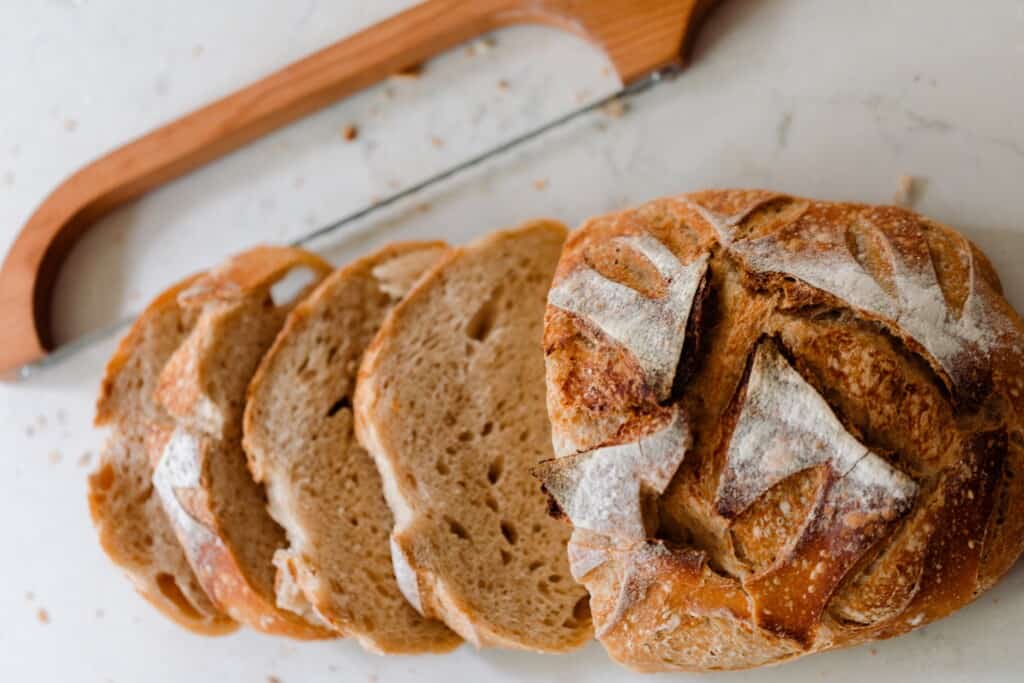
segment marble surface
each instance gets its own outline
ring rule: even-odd
[[[1024,205],[1020,188],[1024,169],[1024,4],[1016,0],[969,3],[951,0],[727,0],[700,36],[693,66],[682,77],[639,98],[621,118],[599,113],[318,245],[337,263],[398,236],[442,237],[455,242],[541,214],[576,223],[584,217],[665,194],[711,186],[764,186],[824,198],[889,202],[903,174],[916,177],[915,207],[964,231],[992,256],[1012,303],[1024,309]],[[618,87],[603,55],[575,38],[542,28],[515,28],[433,61],[419,80],[390,82],[290,127],[109,217],[79,244],[59,280],[56,305],[57,332],[65,340],[137,309],[166,283],[249,244],[292,238],[523,129]],[[295,681],[639,680],[608,662],[597,644],[564,658],[464,648],[446,657],[385,658],[364,654],[354,642],[295,643],[246,632],[216,640],[187,635],[152,611],[101,554],[88,519],[83,488],[103,436],[90,427],[96,382],[115,341],[111,338],[25,383],[0,386],[0,525],[5,541],[0,548],[0,665],[8,681]],[[395,11],[409,3],[310,0],[180,1],[172,5],[151,0],[14,0],[0,3],[0,243],[5,248],[45,194],[74,169],[117,144]],[[1018,567],[994,590],[960,613],[908,636],[758,672],[717,676],[721,681],[1020,681],[1020,634],[1024,628],[1024,567]],[[356,140],[345,141],[342,130],[351,123],[360,129]]]

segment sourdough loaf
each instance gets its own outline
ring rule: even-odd
[[[175,421],[152,434],[148,444],[156,465],[152,481],[197,577],[215,604],[237,621],[264,632],[300,638],[325,638],[333,635],[309,610],[302,615],[276,606],[274,552],[286,545],[285,532],[267,515],[264,489],[251,478],[242,447],[242,423],[247,387],[263,355],[274,340],[292,306],[312,285],[280,302],[275,285],[294,272],[305,272],[314,284],[330,272],[330,266],[316,256],[298,249],[259,247],[236,256],[196,281],[179,299],[197,318],[194,328],[164,366],[154,395]]]
[[[195,316],[177,302],[179,294],[193,284],[195,276],[173,286],[156,297],[146,308],[122,340],[107,366],[97,402],[95,422],[97,426],[110,426],[111,430],[96,470],[89,478],[88,489],[89,508],[103,548],[110,558],[126,572],[140,594],[170,618],[193,631],[209,635],[232,632],[238,625],[210,601],[189,565],[167,517],[156,496],[152,495],[152,468],[146,450],[147,433],[171,425],[171,419],[158,405],[152,395],[163,366],[194,324]]]
[[[275,553],[279,605],[295,609],[294,597],[301,597],[300,611],[306,604],[333,629],[358,639],[363,646],[378,653],[444,652],[456,647],[461,640],[440,622],[424,618],[404,600],[393,573],[388,539],[394,519],[384,499],[379,475],[371,457],[356,441],[351,407],[359,361],[389,311],[446,249],[443,243],[408,243],[388,246],[335,272],[291,312],[283,329],[250,384],[245,416],[244,445],[254,477],[266,486],[271,516],[287,531],[288,545]]]
[[[568,549],[573,573],[589,590],[597,635],[615,659],[641,671],[751,668],[908,631],[951,613],[992,585],[1019,556],[1024,542],[1024,348],[1024,326],[1003,297],[994,269],[975,246],[952,230],[904,209],[807,200],[759,191],[714,191],[655,201],[640,208],[588,221],[567,243],[548,297],[545,332],[548,403],[557,457],[536,469],[557,507],[576,527]]]
[[[443,619],[454,631],[477,646],[494,645],[556,653],[580,646],[592,636],[585,591],[571,580],[565,549],[569,529],[546,515],[546,500],[529,468],[551,455],[550,430],[544,407],[543,357],[540,346],[545,295],[566,233],[562,226],[540,220],[513,231],[500,232],[447,255],[390,314],[364,358],[354,398],[357,436],[376,461],[395,520],[391,543],[395,574],[406,598],[424,615]]]

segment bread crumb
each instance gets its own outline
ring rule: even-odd
[[[901,175],[898,180],[898,186],[893,198],[893,203],[897,206],[908,208],[912,206],[916,199],[916,181],[914,177],[909,175]]]
[[[348,124],[343,127],[341,132],[342,138],[346,141],[350,142],[354,140],[358,137],[358,127],[353,124]]]
[[[40,623],[45,625],[50,623],[50,617],[46,609],[42,608],[39,608],[36,613],[37,619]]]
[[[68,118],[64,122],[64,127],[65,131],[70,132],[74,132],[77,128],[78,124],[76,120]]]
[[[51,465],[55,465],[59,464],[62,460],[62,455],[60,451],[56,450],[51,450],[48,455],[48,460]]]
[[[504,91],[509,89],[509,82],[505,79],[500,79],[497,83],[498,89]]]
[[[397,72],[393,76],[393,78],[401,80],[415,80],[420,78],[424,70],[424,63],[421,62],[410,66]]]
[[[873,647],[872,646],[869,650],[869,651],[872,656],[877,656],[878,652],[877,648]]]
[[[610,76],[610,70],[608,66],[604,66],[601,70],[601,75],[602,77],[606,77]]]
[[[281,680],[276,676],[271,675],[267,677],[267,679],[266,683],[281,683]]]
[[[432,145],[436,148],[440,148],[444,145],[444,141],[440,138],[436,136],[432,136],[431,141]]]
[[[491,36],[487,36],[470,44],[466,49],[467,56],[473,57],[484,54],[488,52],[497,45],[497,40]]]
[[[577,103],[583,103],[591,97],[591,91],[586,89],[577,92],[575,97]]]
[[[541,191],[547,188],[548,184],[548,179],[536,179],[533,184],[534,188],[538,191]]]
[[[602,107],[602,112],[607,116],[614,118],[621,118],[629,111],[628,104],[621,99],[617,98],[610,101]]]
[[[424,202],[417,205],[414,210],[418,213],[424,213],[429,212],[432,208],[432,204],[428,202]]]

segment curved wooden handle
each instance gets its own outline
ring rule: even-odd
[[[49,315],[52,290],[60,266],[76,239],[97,220],[115,208],[254,139],[478,35],[511,23],[534,22],[560,26],[594,41],[605,50],[625,84],[681,58],[693,27],[714,0],[429,0],[293,64],[245,88],[158,129],[85,166],[56,188],[29,219],[7,254],[0,275],[0,373],[43,358],[52,344]]]

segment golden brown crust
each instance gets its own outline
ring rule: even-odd
[[[998,276],[974,245],[947,227],[898,208],[819,202],[769,192],[724,190],[659,200],[637,209],[588,221],[568,242],[549,297],[545,331],[549,411],[559,456],[601,452],[651,434],[649,415],[679,405],[694,436],[670,485],[655,505],[642,507],[653,538],[591,534],[593,511],[574,498],[573,507],[589,514],[569,550],[589,590],[599,637],[615,658],[639,670],[746,668],[905,632],[959,609],[1000,578],[1024,548],[1024,421],[1019,397],[1024,391],[1024,324],[1002,296]],[[691,315],[671,394],[658,393],[640,359],[649,349],[640,324],[621,325],[634,298],[655,313],[673,306]],[[692,267],[707,254],[706,300],[672,301],[673,277],[698,277]],[[565,468],[546,468],[555,500],[582,485],[565,483]],[[638,556],[658,549],[645,571],[638,591]],[[605,301],[607,307],[576,305],[567,293]],[[669,256],[635,237],[649,234],[670,252]],[[775,351],[760,353],[767,334]],[[578,287],[584,270],[590,290]]]

